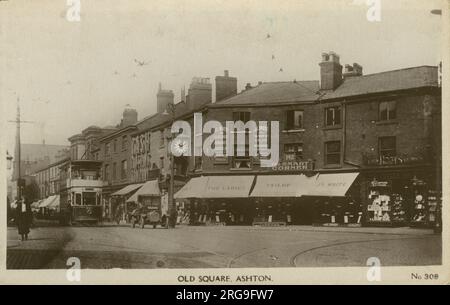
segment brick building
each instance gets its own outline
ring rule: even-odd
[[[249,196],[237,194],[234,200],[233,190],[220,196],[201,194],[205,189],[198,185],[198,198],[191,194],[196,210],[195,221],[209,219],[230,221],[230,216],[216,215],[219,211],[233,214],[233,222],[251,223],[256,217],[262,222],[276,221],[301,224],[322,223],[359,225],[364,222],[373,225],[385,225],[433,222],[436,197],[434,191],[440,192],[441,148],[441,92],[438,82],[438,67],[424,66],[364,75],[360,64],[346,65],[343,73],[338,54],[331,52],[322,54],[320,65],[321,81],[303,81],[260,83],[256,87],[247,86],[243,92],[215,103],[206,105],[202,110],[204,122],[215,119],[224,125],[226,121],[279,121],[280,127],[279,141],[280,163],[272,168],[261,167],[259,158],[250,156],[216,157],[190,157],[189,167],[193,176],[208,176],[213,189],[217,190],[214,180],[221,181],[220,189],[239,189],[238,183],[245,184],[238,176],[247,176]],[[277,198],[266,194],[264,198],[250,194],[250,190],[261,189],[265,175],[271,175],[269,184],[265,183],[265,188],[272,187],[275,195],[277,186],[283,185],[300,174],[304,174],[314,180],[308,183],[325,184],[330,187],[344,180],[347,184],[345,195],[325,196],[316,188],[315,192],[306,190],[302,196],[282,195]],[[428,197],[430,202],[429,211],[422,211]],[[232,175],[233,179],[222,178]]]

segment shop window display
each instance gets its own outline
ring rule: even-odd
[[[407,210],[404,196],[398,192],[400,188],[393,190],[391,181],[377,181],[375,178],[370,184],[368,197],[369,203],[367,207],[367,223],[374,225],[399,225],[405,223],[407,219]]]
[[[430,190],[428,193],[428,199],[427,197],[428,207],[428,217],[427,219],[430,225],[434,225],[438,219],[438,214],[440,206],[442,199],[441,195],[438,191]]]
[[[427,195],[427,189],[426,184],[422,181],[418,179],[413,179],[413,183],[412,185],[414,197],[413,206],[412,216],[410,222],[411,226],[423,226],[428,224],[427,217],[428,212]]]
[[[333,226],[360,226],[362,221],[362,206],[355,201],[351,198],[345,197],[347,198],[339,198],[321,199],[317,200],[315,204],[318,208],[318,214],[315,221],[316,225]]]
[[[253,220],[253,225],[264,225],[269,226],[286,225],[292,222],[292,218],[291,211],[292,206],[289,200],[283,200],[269,199],[267,200],[261,199],[256,202],[256,214]]]

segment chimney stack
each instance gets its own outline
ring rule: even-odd
[[[204,105],[210,103],[212,99],[212,86],[209,78],[197,77],[193,77],[192,81],[188,90],[188,96],[187,98],[189,110],[195,110],[200,108]]]
[[[138,119],[138,114],[136,110],[132,108],[129,104],[127,104],[123,112],[123,116],[121,124],[121,127],[124,127],[132,125],[136,123]]]
[[[353,66],[348,64],[345,65],[344,70],[343,77],[346,78],[354,76],[362,76],[363,74],[362,70],[362,66],[356,63],[353,63]]]
[[[237,78],[229,76],[229,72],[230,71],[226,70],[224,72],[224,76],[216,76],[215,78],[216,94],[216,102],[220,101],[237,94]]]
[[[167,105],[169,104],[173,104],[174,102],[174,94],[172,90],[163,90],[160,82],[159,85],[157,96],[157,111],[158,113],[162,113],[167,109]]]
[[[245,87],[245,91],[246,90],[252,89],[251,83],[247,83]]]
[[[340,58],[337,54],[333,52],[327,53],[322,53],[322,62],[319,64],[320,68],[320,79],[321,77],[320,88],[322,90],[333,90],[337,88],[341,84],[342,80],[342,67],[339,62]]]

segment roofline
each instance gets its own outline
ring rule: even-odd
[[[167,118],[167,119],[160,123],[142,130],[138,130],[131,134],[129,135],[134,136],[139,135],[146,132],[161,129],[162,126],[169,125],[171,122],[171,118]],[[175,121],[185,118],[189,117],[195,113],[207,111],[208,106],[209,106],[213,103],[209,103],[204,105],[196,109],[192,110],[175,117],[174,120]]]
[[[70,159],[70,157],[66,157],[66,158],[60,160],[52,163],[40,169],[35,171],[36,174],[40,172],[44,171],[52,167],[63,164],[64,163],[69,161]]]
[[[99,142],[102,142],[108,139],[109,138],[113,137],[127,131],[129,129],[137,129],[137,125],[136,127],[133,123],[133,125],[129,125],[118,130],[112,132],[104,136],[99,139]]]
[[[420,68],[434,68],[438,69],[438,66],[424,65],[420,65],[422,66],[416,66],[404,68],[402,68],[391,70],[378,72],[369,74],[365,74],[360,76],[352,76],[349,78],[363,78],[367,76],[370,76],[382,74],[394,72],[408,70]]]
[[[334,97],[326,98],[326,94],[318,99],[318,102],[326,102],[344,100],[353,100],[351,101],[370,98],[374,98],[386,95],[394,95],[398,93],[402,95],[406,95],[411,91],[416,91],[429,89],[434,90],[441,90],[441,88],[442,87],[429,85],[430,86],[413,87],[404,89],[385,91],[367,93],[363,94],[353,95],[347,95],[339,97]]]
[[[249,107],[253,108],[262,107],[268,107],[284,106],[299,105],[312,104],[318,101],[319,96],[318,95],[317,99],[311,100],[294,100],[284,101],[276,103],[273,102],[269,103],[251,103],[243,104],[245,103],[239,104],[218,104],[214,103],[214,104],[209,106],[208,108],[214,109],[215,108],[237,108],[235,107],[242,108]]]

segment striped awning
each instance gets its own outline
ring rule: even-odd
[[[139,184],[132,184],[128,185],[121,189],[111,194],[111,196],[123,196],[127,195],[132,192],[141,187],[145,184],[141,183]]]
[[[308,194],[310,186],[316,177],[309,178],[304,175],[261,175],[257,177],[255,186],[250,196],[251,197],[299,197]]]
[[[47,207],[51,209],[57,209],[60,205],[60,197],[58,194],[56,197]]]
[[[320,174],[315,180],[310,187],[307,195],[312,196],[342,197],[345,196],[350,187],[354,182],[358,175],[358,173],[332,173],[328,174]]]
[[[50,196],[43,200],[42,201],[39,205],[39,208],[43,208],[47,207],[55,200],[56,200],[57,195],[53,195],[51,196]]]
[[[198,197],[202,194],[203,194],[206,188],[207,181],[208,181],[207,177],[202,176],[200,177],[195,177],[188,181],[174,196],[175,199],[200,198]]]
[[[159,185],[158,180],[151,180],[153,181],[148,181],[142,185],[143,186],[126,201],[127,202],[137,202],[140,195],[141,196],[161,196],[161,192],[159,188]]]

